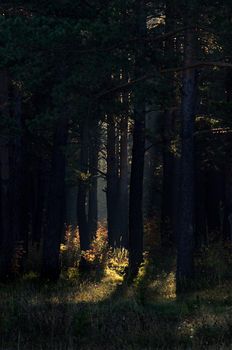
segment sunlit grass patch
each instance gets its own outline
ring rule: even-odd
[[[128,265],[128,252],[124,249],[109,249],[106,240],[105,230],[102,229],[88,253],[92,268],[86,275],[80,275],[78,271],[78,261],[68,258],[69,250],[65,248],[66,261],[72,262],[63,268],[62,274],[58,283],[41,283],[38,278],[38,274],[28,272],[24,277],[14,284],[0,286],[0,336],[4,345],[3,349],[33,350],[32,344],[37,344],[39,349],[45,350],[52,349],[78,349],[82,350],[91,349],[105,349],[109,350],[128,349],[136,350],[171,349],[214,349],[226,349],[232,342],[232,285],[230,281],[214,279],[214,283],[210,285],[211,278],[193,292],[181,298],[176,298],[175,287],[175,260],[171,255],[161,261],[158,249],[152,257],[149,253],[144,253],[144,261],[133,284],[129,285],[124,281],[125,271]],[[80,255],[76,245],[73,249]]]
[[[82,284],[77,292],[73,296],[73,301],[76,302],[91,302],[95,303],[101,301],[102,301],[110,297],[111,293],[115,290],[116,286],[115,284],[109,283],[103,280],[99,283],[91,283]]]
[[[156,298],[160,299],[160,298],[168,300],[175,300],[176,298],[176,290],[175,273],[172,271],[168,273],[164,272],[163,272],[158,275],[157,275],[156,279],[152,280],[148,288],[149,288],[150,291],[149,296],[153,295],[153,299]]]

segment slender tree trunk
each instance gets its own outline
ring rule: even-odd
[[[168,110],[164,115],[163,136],[163,181],[162,188],[163,186],[162,197],[162,204],[161,227],[161,237],[163,246],[169,245],[175,241],[174,234],[173,236],[174,231],[173,226],[173,187],[174,183],[173,182],[173,178],[174,156],[170,148],[171,144],[173,123],[173,119],[174,117],[172,111]]]
[[[232,166],[230,163],[226,165],[225,174],[225,198],[224,215],[223,232],[223,236],[224,240],[232,242]]]
[[[129,203],[128,182],[128,116],[122,116],[120,128],[121,129],[120,150],[120,167],[119,190],[119,216],[121,243],[122,246],[128,246],[128,207]]]
[[[12,215],[11,219],[12,229],[14,232],[14,236],[17,241],[20,248],[24,250],[24,254],[27,253],[28,247],[28,221],[27,214],[28,194],[25,186],[26,184],[26,180],[27,172],[26,167],[24,170],[25,161],[25,157],[24,146],[22,136],[23,129],[22,112],[21,93],[18,87],[14,87],[13,92],[13,115],[14,123],[16,128],[16,133],[12,139],[11,156],[11,189]]]
[[[224,239],[228,241],[232,242],[232,163],[231,154],[229,158],[229,159],[226,160],[225,171],[224,169],[225,177],[225,198],[224,213],[223,234]],[[225,98],[226,103],[231,104],[232,102],[232,73],[230,69],[229,68],[226,72],[225,91],[226,91]],[[229,136],[229,140],[231,143],[231,136]]]
[[[98,186],[98,155],[99,151],[98,128],[98,121],[94,119],[92,130],[92,134],[90,140],[90,156],[89,154],[90,161],[90,165],[91,181],[89,191],[89,201],[88,216],[88,220],[90,237],[91,241],[96,235],[97,230],[98,226],[98,200],[97,196]]]
[[[161,237],[163,245],[175,243],[174,213],[175,207],[178,205],[174,198],[176,189],[174,181],[173,171],[176,161],[174,152],[171,148],[171,144],[174,134],[178,132],[176,125],[176,113],[174,107],[177,103],[177,98],[176,93],[177,89],[173,73],[170,77],[172,79],[169,85],[168,95],[169,103],[163,117],[163,134],[162,132],[163,140],[163,181],[162,188],[163,186],[162,203],[161,226]],[[166,33],[170,33],[176,29],[176,6],[174,1],[170,0],[166,0],[166,7],[165,30]],[[168,64],[172,64],[174,58],[176,53],[174,37],[171,37],[165,41],[164,58],[168,59]]]
[[[66,166],[65,147],[67,143],[68,131],[68,118],[61,116],[57,122],[57,124],[54,136],[51,175],[48,201],[47,220],[47,229],[44,236],[43,249],[43,255],[41,277],[47,279],[56,281],[59,277],[60,273],[60,245],[64,228],[64,221],[65,219],[64,214],[65,192],[65,170]]]
[[[181,292],[188,287],[188,283],[193,279],[194,273],[193,257],[194,241],[194,168],[194,121],[196,106],[196,89],[197,85],[196,76],[196,71],[193,69],[186,69],[183,78],[183,90],[181,111],[182,115],[182,139],[181,162],[181,179],[180,194],[178,243],[177,246],[177,270],[176,274],[177,292]],[[195,56],[194,37],[194,33],[192,29],[187,29],[185,36],[185,66],[187,67],[191,65]]]
[[[132,278],[137,275],[140,266],[143,260],[143,183],[144,167],[145,145],[145,103],[144,96],[140,90],[135,96],[134,119],[133,141],[130,186],[129,213],[129,276]],[[145,4],[143,0],[138,1],[137,14],[137,27],[139,39],[138,46],[138,53],[136,59],[136,75],[141,75],[143,68],[144,40],[146,33],[146,23]]]
[[[225,201],[225,175],[222,171],[212,168],[207,172],[206,193],[206,204],[207,224],[209,233],[214,235],[214,236],[219,238],[222,230],[222,224],[221,213],[222,205]],[[214,194],[212,197],[212,193]]]
[[[208,241],[207,219],[206,210],[206,205],[205,176],[204,171],[200,169],[200,164],[198,164],[196,171],[196,177],[195,181],[196,183],[196,198],[195,202],[196,222],[196,230],[195,245],[198,249],[202,247],[202,245],[207,245]]]
[[[32,242],[37,244],[39,246],[42,236],[43,221],[44,217],[45,201],[45,194],[46,190],[45,186],[44,171],[43,167],[45,166],[44,162],[40,159],[36,165],[36,171],[32,172],[31,176],[33,177],[31,186],[32,188],[31,192],[32,192],[31,200],[32,214]]]
[[[7,130],[4,130],[0,137],[0,172],[1,180],[0,184],[1,186],[0,193],[1,197],[0,206],[1,211],[0,222],[0,281],[4,280],[12,276],[12,261],[14,253],[15,243],[14,231],[12,230],[11,221],[11,203],[10,180],[10,146],[9,135],[7,134]],[[8,76],[6,70],[0,70],[0,105],[1,119],[9,119],[9,109],[8,102],[9,104],[8,85]]]
[[[130,189],[129,212],[129,264],[130,274],[133,278],[138,272],[139,267],[143,260],[143,204],[143,184],[144,162],[145,134],[145,110],[140,109],[141,106],[135,110],[135,119],[133,135],[132,162],[131,170]]]
[[[80,243],[80,247],[82,252],[86,251],[90,249],[90,237],[88,223],[86,203],[87,205],[87,184],[88,160],[88,150],[89,146],[88,135],[88,124],[86,119],[81,126],[81,141],[80,164],[80,172],[81,172],[79,181],[77,201],[77,218],[79,231]],[[82,255],[79,267],[80,269],[85,270],[87,267],[87,263],[84,257]]]
[[[109,246],[113,247],[118,245],[119,235],[117,218],[118,210],[118,166],[116,154],[116,127],[114,117],[109,115],[108,117],[107,126],[107,209],[108,231],[108,236]]]
[[[66,188],[66,225],[70,226],[72,238],[74,236],[77,225],[77,196],[78,190],[77,186],[69,185],[67,185]]]

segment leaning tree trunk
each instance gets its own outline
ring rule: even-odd
[[[141,90],[135,94],[134,120],[133,141],[130,186],[129,211],[129,277],[132,278],[136,276],[143,259],[143,183],[144,167],[145,145],[145,100]],[[146,22],[145,5],[143,0],[140,0],[137,8],[137,24],[139,41],[138,42],[138,51],[136,59],[136,75],[141,76],[143,72],[144,41],[146,33]]]
[[[196,102],[196,89],[197,85],[196,78],[196,70],[187,67],[191,65],[192,61],[195,56],[194,34],[193,29],[187,29],[185,36],[185,66],[186,68],[183,74],[183,90],[181,111],[182,115],[182,143],[180,171],[181,178],[180,193],[180,205],[178,210],[179,220],[178,229],[179,227],[177,247],[177,269],[176,274],[177,292],[181,292],[188,287],[189,283],[193,278],[194,274],[193,256],[194,242],[194,169],[194,122]]]
[[[55,281],[59,278],[60,272],[60,246],[64,228],[64,221],[65,217],[64,213],[65,209],[65,170],[66,166],[65,147],[67,143],[68,131],[68,118],[61,116],[57,122],[54,138],[52,160],[51,176],[50,181],[48,202],[47,219],[47,229],[44,236],[43,249],[43,254],[41,276],[43,278]]]

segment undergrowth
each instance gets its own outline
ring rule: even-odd
[[[196,257],[196,268],[202,273],[198,277],[198,285],[192,293],[178,299],[175,293],[175,260],[171,252],[165,256],[157,250],[152,256],[146,253],[138,276],[133,285],[127,286],[124,281],[124,272],[128,262],[128,255],[125,249],[112,250],[108,248],[105,229],[101,226],[89,251],[83,254],[93,267],[87,279],[78,275],[78,261],[81,255],[77,232],[67,231],[65,243],[61,246],[62,276],[57,284],[41,284],[36,273],[30,271],[16,282],[8,285],[0,285],[0,349],[9,350],[17,349],[21,350],[74,349],[108,350],[129,349],[143,350],[158,349],[230,349],[232,341],[232,285],[229,272],[231,267],[230,246],[219,243],[204,248]]]

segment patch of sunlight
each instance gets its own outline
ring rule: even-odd
[[[164,295],[165,293],[166,298],[171,299],[177,298],[176,297],[176,283],[175,274],[176,273],[172,272],[167,275],[166,282],[164,290]]]
[[[92,302],[96,303],[100,301],[102,301],[110,297],[111,295],[115,290],[117,286],[123,282],[123,276],[117,273],[118,272],[113,269],[108,268],[110,267],[106,267],[105,273],[100,282],[96,283],[97,282],[88,282],[84,283],[79,287],[78,291],[75,292],[72,298],[72,301],[79,302]]]
[[[176,288],[175,273],[173,272],[169,272],[171,273],[163,273],[157,277],[157,281],[156,279],[150,286],[150,289],[163,298],[166,299],[170,300],[171,299],[176,299]]]
[[[196,116],[196,122],[198,123],[202,121],[204,121],[205,124],[206,122],[209,126],[214,127],[218,125],[220,125],[221,121],[221,120],[213,116],[209,115],[207,116],[205,115],[201,116],[203,115],[200,115]]]
[[[150,30],[155,28],[161,25],[164,25],[165,21],[165,16],[163,15],[161,15],[157,17],[151,16],[149,16],[147,20],[147,28]]]
[[[61,302],[60,298],[58,297],[60,296],[53,296],[48,300],[53,304],[60,304]]]
[[[116,270],[109,268],[107,265],[105,272],[105,277],[104,275],[103,281],[116,284],[122,282],[123,280],[123,275],[118,274]]]
[[[177,329],[177,333],[179,337],[183,337],[188,339],[193,340],[196,332],[196,326],[195,322],[191,320],[186,319],[182,322],[181,322]]]
[[[181,156],[180,151],[179,140],[177,139],[173,140],[171,140],[170,146],[170,150],[172,154],[176,156],[178,158],[180,158],[180,154]]]
[[[114,291],[116,287],[116,284],[114,284],[106,283],[104,280],[99,283],[93,283],[85,284],[81,285],[79,290],[78,291],[78,292],[73,295],[72,301],[79,302],[89,302],[96,303],[100,301],[102,301],[110,297],[110,296]]]

